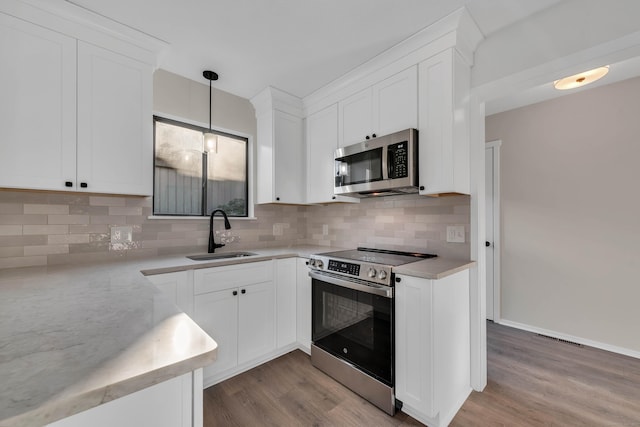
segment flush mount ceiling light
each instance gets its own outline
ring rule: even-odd
[[[217,152],[217,135],[213,132],[211,128],[212,106],[212,80],[218,80],[218,74],[214,72],[206,69],[203,73],[204,78],[209,79],[209,127],[208,132],[204,132],[204,140],[206,151],[211,152]]]
[[[570,76],[554,81],[554,87],[559,90],[566,90],[581,87],[596,81],[605,76],[609,70],[609,65],[601,67]]]

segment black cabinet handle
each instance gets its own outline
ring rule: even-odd
[[[233,296],[237,296],[238,292],[237,291],[233,291]]]
[[[80,185],[81,188],[87,188],[88,186],[88,184],[84,182],[83,181]]]
[[[401,282],[401,278],[400,277],[396,277],[395,280],[395,282],[399,283]]]
[[[488,240],[487,242],[486,240],[485,245],[487,247],[491,246],[491,244]]]
[[[376,134],[374,134],[376,133],[372,134],[372,138],[376,138]]]
[[[424,186],[420,186],[419,189],[420,190],[422,191],[426,189],[425,188]]]
[[[72,187],[73,185],[74,184],[70,181],[66,181],[65,183],[65,187]]]

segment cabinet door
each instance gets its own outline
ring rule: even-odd
[[[240,287],[238,322],[238,363],[241,364],[266,354],[274,350],[276,345],[276,329],[274,283],[271,281]]]
[[[218,343],[218,351],[217,360],[211,365],[204,368],[204,382],[207,383],[207,379],[219,373],[236,366],[238,362],[238,301],[240,294],[237,289],[226,289],[194,296],[194,321]]]
[[[275,187],[273,193],[275,197],[275,202],[298,204],[305,204],[305,195],[306,185],[304,165],[304,152],[302,119],[282,111],[274,110],[274,151],[271,153],[274,159],[274,167],[273,172],[275,176],[274,183]]]
[[[435,416],[436,410],[434,391],[433,356],[433,334],[432,297],[433,281],[407,276],[398,275],[395,287],[396,341],[396,397],[407,405],[430,417]]]
[[[334,160],[335,151],[338,147],[338,104],[334,104],[307,117],[306,122],[307,163],[307,203],[317,203],[346,202],[359,203],[361,199],[334,195],[334,175],[335,171]]]
[[[447,193],[456,193],[469,194],[470,188],[469,156],[468,95],[470,81],[470,72],[454,49],[449,49],[426,60],[419,64],[419,139],[420,143],[419,158],[419,185],[424,188],[419,194],[428,195]]]
[[[287,259],[281,259],[276,261],[276,316],[277,338],[277,349],[296,343],[296,258],[289,258]]]
[[[373,115],[373,107],[372,88],[370,87],[339,102],[339,143],[340,147],[364,141],[367,136],[371,136],[374,130]]]
[[[297,258],[297,278],[296,283],[297,289],[296,293],[297,305],[297,319],[296,323],[297,333],[297,340],[300,345],[309,352],[311,341],[311,279],[309,275],[308,259],[304,258]]]
[[[102,192],[123,194],[152,195],[153,170],[152,103],[152,71],[150,66],[107,50],[82,42],[78,42],[78,169],[77,176],[81,189],[90,192]]]
[[[0,13],[0,56],[2,63],[0,69],[0,187],[60,190],[68,189],[64,182],[70,182],[75,189],[76,169],[76,45],[75,39]]]
[[[177,272],[162,274],[147,276],[147,279],[157,287],[176,305],[189,316],[193,316],[193,279],[188,271]]]
[[[374,86],[373,91],[374,132],[379,136],[396,132],[410,128],[417,128],[418,124],[418,116],[417,112],[418,104],[418,97],[417,88],[418,84],[417,75],[417,65],[410,68],[382,81]]]

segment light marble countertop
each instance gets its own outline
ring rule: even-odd
[[[147,275],[291,257],[308,257],[312,254],[340,250],[321,246],[297,246],[293,247],[247,250],[258,255],[214,261],[193,261],[178,255],[87,264],[21,268],[0,270],[0,408],[0,427],[19,426],[41,426],[107,402],[212,363],[216,358],[217,344],[188,317],[163,296],[142,274]],[[433,279],[441,278],[471,266],[473,262],[436,258],[410,264],[394,269],[398,273]]]
[[[420,261],[395,267],[393,269],[394,273],[428,279],[441,279],[460,271],[468,269],[476,264],[476,261],[444,258],[437,257],[435,258],[427,259]]]

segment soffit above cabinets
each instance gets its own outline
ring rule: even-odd
[[[255,0],[187,0],[179,2],[168,0],[156,0],[151,8],[145,0],[54,0],[58,3],[71,4],[168,43],[168,47],[160,57],[159,67],[200,82],[203,69],[215,69],[220,75],[216,88],[250,99],[269,86],[276,87],[299,98],[306,96],[462,7],[466,7],[484,37],[557,3],[562,0],[442,0],[395,0],[330,0],[319,2],[304,0],[261,1]],[[43,4],[46,0],[26,0]]]

